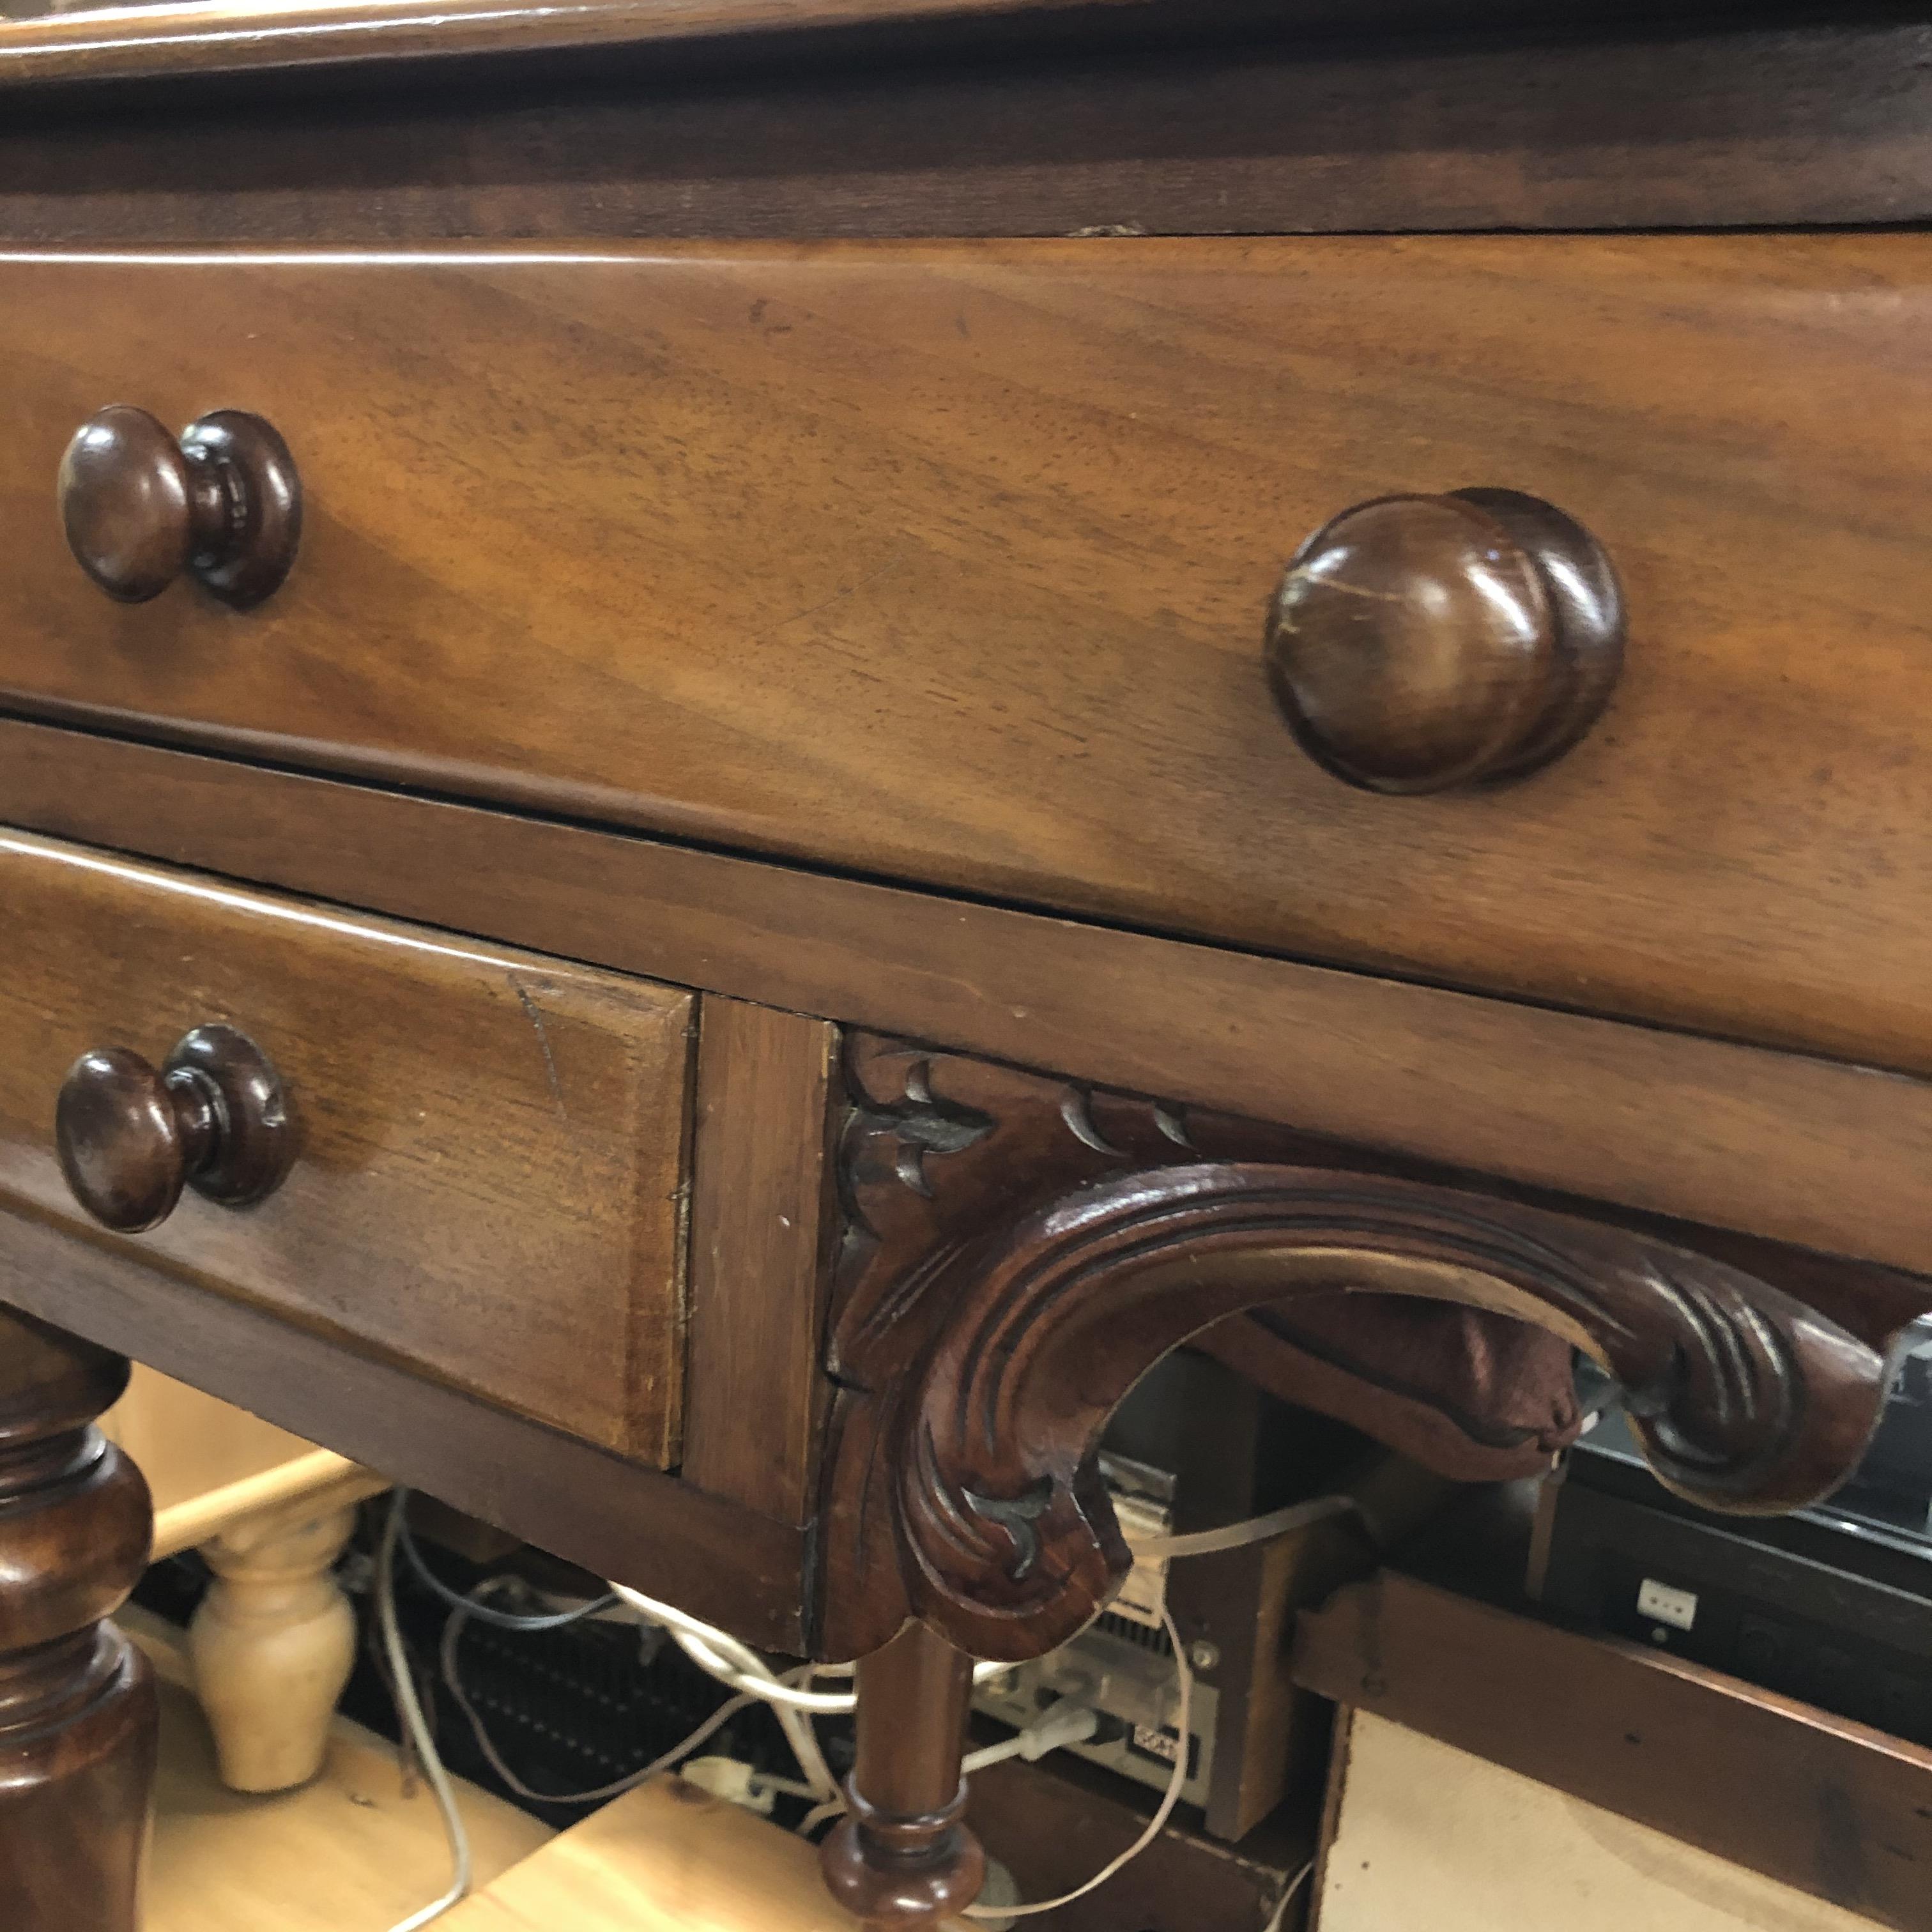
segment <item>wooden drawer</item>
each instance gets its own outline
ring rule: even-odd
[[[681,1400],[683,1219],[693,1000],[684,993],[512,951],[256,894],[24,836],[0,832],[0,895],[10,944],[0,985],[0,1196],[140,1252],[160,1270],[344,1336],[514,1409],[660,1466],[676,1460]],[[53,1134],[56,1097],[70,1066],[90,1048],[130,1047],[158,1066],[189,1028],[220,1022],[241,1029],[269,1056],[284,1082],[298,1151],[284,1182],[257,1205],[229,1208],[188,1191],[160,1227],[139,1236],[107,1234],[82,1215],[58,1168]]]
[[[701,246],[348,257],[7,257],[0,270],[0,509],[13,536],[0,585],[0,701],[23,709],[1268,949],[1932,1070],[1932,896],[1906,887],[1932,874],[1932,765],[1919,743],[1932,704],[1932,507],[1919,454],[1932,436],[1932,237],[1841,235]],[[1474,485],[1534,492],[1582,522],[1615,561],[1630,611],[1624,672],[1595,729],[1549,770],[1501,788],[1407,799],[1358,792],[1316,767],[1282,727],[1262,674],[1262,614],[1288,556],[1310,530],[1365,497]],[[55,466],[76,424],[110,400],[142,404],[176,428],[213,407],[258,410],[286,436],[306,488],[306,532],[290,580],[260,609],[238,615],[191,584],[121,608],[82,578],[53,514]]]

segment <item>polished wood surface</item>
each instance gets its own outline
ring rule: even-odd
[[[233,0],[212,5],[189,0],[163,0],[134,9],[80,6],[26,10],[0,25],[0,84],[26,85],[241,73],[472,54],[533,54],[568,47],[596,49],[784,29],[890,26],[896,22],[1052,12],[1092,0],[587,0],[566,9],[484,0],[448,0],[440,4],[383,4],[380,0],[278,0],[267,5]]]
[[[1780,1507],[1828,1489],[1866,1440],[1898,1326],[1926,1306],[1932,1026],[1911,881],[1932,859],[1916,725],[1932,694],[1922,587],[1928,270],[1926,18],[1890,8],[1562,22],[1535,1],[1072,6],[1002,0],[596,0],[566,13],[209,5],[0,32],[0,512],[23,536],[0,595],[0,812],[100,849],[0,832],[0,895],[24,940],[0,1010],[0,1297],[101,1347],[139,1353],[770,1648],[863,1657],[856,1770],[828,1873],[878,1931],[936,1921],[976,1882],[958,1779],[969,1651],[1032,1654],[1104,1604],[1127,1561],[1092,1462],[1107,1412],[1147,1364],[1218,1316],[1296,1292],[1428,1294],[1541,1320],[1624,1383],[1666,1478],[1724,1507]],[[244,1205],[232,1181],[238,1110],[202,1066],[169,1085],[170,1042],[232,1028],[268,1056],[297,1144],[283,1186]],[[272,1550],[230,1548],[211,1642],[254,1590],[296,1607],[340,1664],[340,1605],[312,1587],[340,1515]],[[208,424],[272,421],[302,466],[268,585],[228,554],[258,498]],[[1845,1882],[1842,1792],[1781,1823]],[[1575,232],[1803,222],[1904,226],[1805,236]],[[85,1592],[100,1537],[43,1566],[55,1598]],[[184,236],[259,242],[255,254],[160,252]],[[1358,1688],[1387,1693],[1378,1627]],[[98,1808],[125,1844],[132,1786]],[[0,1862],[44,1855],[16,1819]]]
[[[1696,9],[1616,7],[1618,32],[1403,36],[1362,33],[1372,0],[1327,0],[1357,31],[1314,36],[1290,26],[1292,0],[1262,0],[1264,34],[1202,34],[1204,10],[1178,1],[1178,34],[1109,56],[1078,47],[986,60],[898,47],[881,28],[817,38],[818,61],[766,39],[656,42],[632,58],[604,46],[570,67],[526,55],[439,76],[430,113],[420,87],[364,86],[371,70],[350,69],[344,88],[276,84],[257,71],[187,112],[178,84],[149,82],[146,99],[81,87],[14,90],[0,130],[0,233],[20,243],[390,244],[438,238],[1080,235],[1603,229],[1924,221],[1932,212],[1930,28],[1885,6],[1829,8],[1750,28]],[[1064,16],[1073,32],[1131,16],[1115,7]]]
[[[160,1069],[128,1048],[91,1048],[70,1068],[56,1097],[55,1138],[63,1175],[77,1203],[94,1220],[117,1232],[146,1232],[172,1214],[184,1185],[226,1206],[250,1206],[279,1187],[295,1155],[295,1136],[279,1075],[261,1051],[234,1028],[195,1028],[176,1045]]]
[[[1642,1450],[1663,1481],[1710,1509],[1771,1514],[1829,1495],[1856,1466],[1882,1406],[1897,1335],[1932,1304],[1932,1282],[1908,1276],[1792,1275],[1777,1255],[1736,1259],[1699,1247],[1696,1229],[1668,1241],[1476,1191],[1351,1165],[1340,1150],[1307,1154],[1279,1130],[863,1036],[848,1043],[850,1109],[838,1156],[845,1217],[826,1365],[837,1390],[820,1526],[821,1642],[836,1657],[873,1651],[915,1615],[973,1656],[1020,1660],[1065,1642],[1113,1597],[1130,1564],[1094,1462],[1107,1420],[1157,1359],[1228,1314],[1304,1294],[1396,1293],[1494,1309],[1550,1329],[1594,1358],[1624,1390]]]
[[[1613,566],[1588,533],[1551,506],[1508,490],[1476,488],[1431,498],[1391,497],[1355,506],[1322,526],[1291,558],[1269,613],[1266,645],[1270,683],[1286,718],[1310,757],[1346,782],[1390,794],[1428,794],[1528,774],[1562,755],[1591,727],[1609,699],[1621,666],[1626,620]]]
[[[815,1012],[1111,1085],[1209,1106],[1528,1184],[1921,1270],[1932,1264],[1932,1086],[1847,1066],[1039,916],[144,747],[0,718],[0,818],[343,901],[802,1012]]]
[[[32,1207],[16,1206],[0,1220],[0,1303],[68,1322],[91,1338],[337,1450],[582,1566],[673,1602],[760,1648],[804,1654],[806,1532],[696,1489],[637,1460],[542,1426],[347,1342],[291,1322],[286,1314],[149,1264],[134,1244],[82,1239]]]
[[[364,80],[368,62],[592,50],[600,52],[804,32],[834,34],[833,48],[849,51],[852,28],[884,38],[895,30],[983,26],[980,38],[992,43],[1058,25],[1057,16],[1073,16],[1060,38],[1105,45],[1118,29],[1173,29],[1182,15],[1156,0],[584,0],[568,8],[481,0],[384,5],[380,0],[142,0],[138,8],[18,0],[0,26],[0,86],[351,67],[350,83]],[[1268,7],[1220,0],[1192,10],[1192,32],[1346,28],[1399,33],[1544,25],[1554,16],[1570,27],[1594,15],[1628,21],[1670,12],[1667,7],[1592,0],[1556,9],[1549,0],[1294,0]],[[1706,0],[1707,15],[1831,14],[1828,8],[1767,8],[1764,0]]]
[[[242,412],[217,412],[196,420],[176,438],[146,410],[118,404],[96,412],[76,433],[61,461],[57,489],[64,526],[75,559],[96,585],[118,602],[146,602],[185,574],[232,608],[250,608],[278,589],[292,563],[302,526],[299,479],[286,448],[269,423]]]
[[[55,1156],[55,1100],[76,1052],[112,1043],[159,1056],[188,1024],[244,1027],[280,1072],[299,1156],[272,1197],[242,1211],[194,1197],[131,1250],[166,1276],[217,1287],[651,1462],[674,1461],[678,1438],[690,1000],[685,994],[143,868],[27,837],[0,836],[0,884],[16,938],[0,1001],[0,1196],[75,1224],[82,1220]]]
[[[1580,1635],[1394,1574],[1345,1587],[1325,1608],[1300,1619],[1294,1653],[1297,1680],[1323,1696],[1382,1717],[1901,1932],[1922,1932],[1931,1921],[1922,1874],[1932,1859],[1932,1752],[1702,1666],[1616,1640]]]
[[[860,1663],[854,1679],[858,1701],[854,1769],[845,1787],[848,1809],[824,1843],[820,1864],[832,1895],[866,1926],[883,1932],[938,1927],[973,1906],[985,1882],[986,1859],[977,1838],[963,1822],[969,1792],[960,1767],[972,1688],[972,1659],[924,1625],[914,1622]]]
[[[31,530],[71,423],[127,382],[175,414],[212,386],[269,412],[302,454],[311,512],[302,567],[271,607],[241,619],[188,597],[124,609],[100,599],[50,540],[0,587],[0,690],[16,706],[1139,924],[1918,1069],[1932,1066],[1920,925],[1870,887],[1925,863],[1912,722],[1928,704],[1912,426],[1932,406],[1916,350],[1932,299],[1921,237],[1887,236],[661,249],[361,262],[8,260],[6,340],[21,369],[0,508]],[[1351,497],[1466,482],[1501,478],[1576,517],[1616,559],[1630,613],[1628,670],[1599,725],[1532,786],[1396,802],[1338,787],[1290,742],[1266,697],[1258,614],[1300,537]],[[230,326],[217,334],[182,325],[218,288]],[[590,544],[601,567],[557,577],[547,561]],[[544,704],[506,708],[503,691],[541,687]]]
[[[108,1619],[138,1580],[147,1559],[152,1522],[148,1492],[136,1470],[94,1425],[127,1384],[125,1360],[17,1313],[0,1310],[0,1892],[10,1932],[140,1932],[141,1873],[156,1750],[155,1693],[148,1665]]]
[[[830,1392],[820,1366],[832,1250],[838,1232],[830,1140],[835,1125],[834,1066],[838,1030],[828,1023],[711,994],[701,1003],[692,1178],[688,1360],[682,1479],[787,1522],[807,1523],[814,1513],[820,1432]]]

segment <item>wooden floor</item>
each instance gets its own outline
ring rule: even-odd
[[[383,1932],[440,1894],[448,1882],[448,1853],[435,1805],[424,1789],[405,1796],[394,1748],[356,1726],[340,1721],[323,1776],[299,1792],[263,1798],[226,1792],[215,1777],[212,1744],[198,1706],[184,1688],[163,1681],[162,1756],[144,1932]],[[460,1791],[481,1882],[492,1880],[550,1841],[554,1834],[532,1818],[466,1786]]]

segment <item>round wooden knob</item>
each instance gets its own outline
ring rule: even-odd
[[[1511,490],[1473,488],[1438,496],[1394,495],[1348,509],[1310,538],[1289,563],[1271,610],[1265,635],[1268,668],[1274,696],[1302,746],[1331,773],[1366,788],[1400,794],[1441,791],[1522,775],[1546,764],[1577,742],[1604,708],[1621,666],[1625,626],[1622,592],[1607,556],[1587,531],[1544,501]]]
[[[261,602],[282,583],[292,562],[300,532],[300,488],[295,467],[281,437],[262,418],[238,412],[219,411],[197,420],[178,440],[146,410],[115,404],[91,417],[69,443],[60,467],[58,495],[68,543],[86,574],[112,598],[131,603],[151,599],[186,571],[228,603],[242,608]]]
[[[63,1172],[76,1201],[96,1220],[121,1232],[138,1232],[154,1227],[171,1214],[185,1185],[224,1204],[239,1205],[260,1199],[280,1184],[292,1156],[292,1136],[279,1078],[272,1064],[246,1036],[230,1027],[210,1026],[188,1034],[159,1071],[139,1054],[121,1047],[92,1049],[77,1060],[60,1089],[56,1109],[56,1144]]]

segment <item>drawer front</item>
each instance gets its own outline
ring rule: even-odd
[[[681,1394],[684,1190],[693,1002],[686,994],[512,951],[262,896],[24,836],[0,832],[0,894],[10,944],[0,985],[0,1204],[33,1209],[143,1254],[159,1270],[356,1342],[515,1410],[661,1466],[676,1459]],[[215,1024],[238,1028],[268,1057],[283,1082],[296,1151],[284,1180],[255,1205],[224,1207],[190,1190],[152,1232],[112,1235],[84,1216],[60,1170],[54,1136],[56,1095],[76,1059],[94,1048],[130,1048],[158,1066],[190,1029]]]
[[[1932,238],[1905,235],[904,244],[339,258],[8,258],[0,264],[1,702],[25,709],[1266,949],[1932,1070],[1932,896],[1898,889],[1932,874],[1932,500],[1921,472],[1932,418]],[[1365,498],[1474,486],[1531,492],[1582,523],[1615,563],[1630,619],[1624,669],[1595,727],[1546,769],[1505,784],[1415,798],[1358,791],[1315,765],[1282,723],[1263,674],[1263,616],[1288,557],[1310,532]],[[55,467],[75,426],[109,402],[140,404],[176,428],[210,409],[259,411],[286,438],[306,492],[302,548],[286,584],[249,612],[181,582],[147,604],[117,606],[83,579],[55,517]]]

